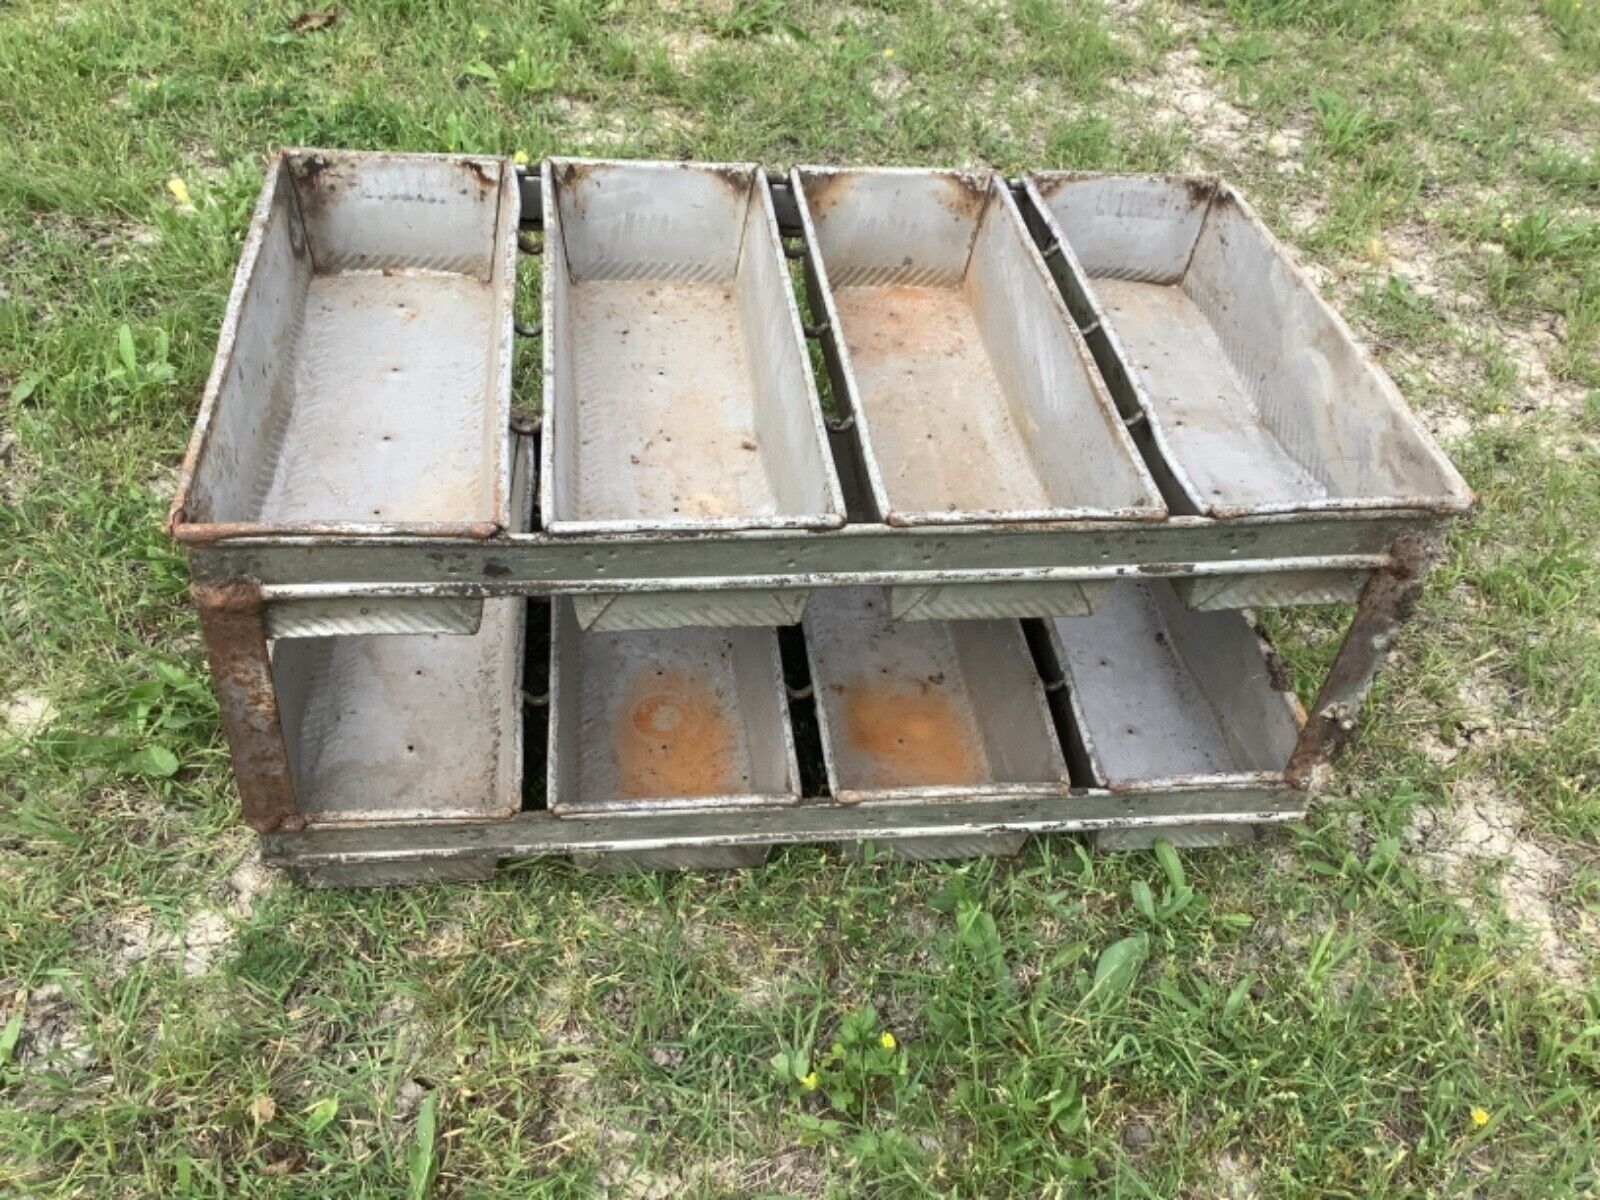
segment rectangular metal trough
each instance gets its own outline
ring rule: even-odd
[[[470,636],[403,629],[397,623],[407,610],[388,614],[383,636],[361,632],[368,618],[349,602],[321,602],[316,621],[306,618],[305,627],[324,631],[275,637],[268,608],[269,655],[286,751],[298,807],[312,825],[495,819],[510,816],[521,809],[523,754],[522,690],[527,600],[513,595],[479,601]],[[527,528],[531,514],[531,457],[526,440],[507,454],[514,462],[509,515],[513,532]],[[514,448],[519,440],[508,432],[502,436]]]
[[[1323,513],[1375,518],[1387,513],[1458,513],[1470,507],[1471,492],[1412,414],[1392,382],[1359,346],[1350,331],[1236,191],[1212,179],[1035,172],[1026,177],[1026,193],[1049,243],[1050,265],[1127,415],[1147,423],[1158,476],[1173,512],[1220,518]],[[1193,608],[1354,600],[1363,572],[1308,571],[1185,583],[1179,590]]]
[[[1158,520],[1166,511],[1001,178],[989,171],[798,168],[791,178],[831,338],[824,348],[836,357],[846,405],[854,416],[875,518],[893,525],[934,525],[979,522],[1063,522],[1096,519]],[[935,619],[1082,612],[1094,606],[1095,584],[958,585],[890,590],[892,615]]]
[[[758,166],[553,159],[543,166],[545,316],[542,520],[551,534],[837,528],[846,518],[765,175]],[[588,628],[791,623],[798,619],[803,591],[708,595],[680,592],[667,603],[625,594],[584,596],[577,603],[578,622]]]
[[[468,636],[430,634],[336,636],[279,640],[272,646],[272,666],[295,791],[301,810],[312,824],[505,818],[519,810],[522,772],[521,699],[524,599],[512,597],[485,600],[479,632]]]
[[[1028,646],[1016,620],[899,622],[891,619],[881,588],[844,588],[819,591],[808,605],[803,625],[830,790],[843,803],[939,799],[951,796],[1065,795],[1070,785],[1067,768]]]
[[[1118,584],[1095,615],[1057,619],[1049,624],[1052,647],[1065,679],[1075,738],[1072,748],[1095,785],[1114,788],[1234,784],[1281,788],[1303,715],[1255,628],[1237,612],[1196,612],[1184,607],[1167,581],[1125,581]]]
[[[772,629],[681,629],[604,632],[582,632],[568,597],[557,597],[552,604],[550,710],[547,803],[553,813],[648,812],[677,809],[734,808],[794,804],[801,794],[777,638]]]
[[[223,538],[297,536],[488,536],[508,526],[510,497],[509,422],[516,237],[520,206],[514,168],[505,159],[290,149],[273,162],[249,230],[169,524],[176,538],[195,545]],[[374,632],[477,628],[481,604],[392,598],[330,614],[313,608],[278,613],[277,636],[313,635],[333,629]]]

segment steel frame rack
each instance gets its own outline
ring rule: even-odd
[[[264,856],[307,883],[340,885],[482,878],[502,859],[562,853],[646,866],[717,865],[740,850],[788,843],[874,841],[891,846],[982,846],[1034,833],[1091,832],[1105,845],[1146,846],[1158,835],[1203,844],[1229,840],[1244,831],[1301,818],[1339,752],[1354,738],[1364,698],[1418,597],[1450,516],[1437,510],[1391,511],[1216,519],[1178,515],[1154,523],[1085,522],[1062,526],[992,524],[930,529],[856,523],[832,532],[751,531],[573,536],[487,531],[485,536],[226,536],[186,540],[196,602],[246,821],[263,835]],[[554,815],[532,810],[496,820],[331,827],[308,822],[296,799],[268,643],[300,611],[333,602],[400,605],[494,597],[791,587],[1195,578],[1333,570],[1366,574],[1353,617],[1281,776],[1174,780],[1147,787],[1074,788],[1067,795],[848,805],[820,795],[773,810]],[[796,258],[808,254],[789,178],[773,172],[768,181],[781,232]],[[521,173],[522,249],[536,254],[542,224],[537,174]],[[832,372],[837,356],[833,329],[808,326]],[[831,430],[849,429],[846,412]],[[1083,330],[1095,350],[1097,330]]]

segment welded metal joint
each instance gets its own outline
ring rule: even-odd
[[[1355,615],[1296,743],[1286,774],[1291,784],[1312,791],[1326,784],[1334,760],[1354,740],[1359,728],[1358,715],[1376,676],[1403,627],[1415,611],[1436,548],[1423,538],[1408,537],[1397,540],[1390,562],[1372,573],[1362,592]]]
[[[202,634],[210,664],[219,710],[246,821],[259,832],[294,831],[305,826],[295,795],[266,638],[266,609],[260,585],[250,580],[235,580],[214,584],[196,583],[191,592],[199,611]]]

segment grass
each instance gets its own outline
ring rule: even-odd
[[[1596,1190],[1600,996],[1593,986],[1600,826],[1600,561],[1600,234],[1596,225],[1600,8],[1573,0],[1216,0],[1212,3],[777,4],[772,0],[471,6],[387,0],[334,7],[331,24],[288,4],[100,2],[0,7],[0,698],[0,1192],[31,1195],[1573,1196]],[[903,866],[792,848],[758,871],[722,877],[595,877],[558,862],[516,865],[483,887],[307,894],[260,873],[238,818],[179,556],[159,532],[266,151],[283,144],[757,159],[1223,170],[1300,253],[1444,440],[1481,498],[1478,516],[1458,530],[1372,704],[1370,729],[1308,825],[1263,851],[1093,857],[1069,839],[1039,839],[1018,862]],[[1272,613],[1303,688],[1327,659],[1344,613]],[[1475,814],[1512,830],[1503,845],[1449,832]]]

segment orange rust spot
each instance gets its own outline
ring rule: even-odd
[[[856,180],[856,176],[846,172],[807,175],[801,180],[806,200],[815,217],[820,218],[846,200]]]
[[[691,797],[737,794],[749,786],[740,773],[737,737],[724,695],[706,679],[672,667],[637,672],[626,692],[613,743],[619,793],[628,798]]]
[[[860,287],[848,286],[840,289],[836,298],[849,349],[853,355],[922,358],[935,355],[950,357],[966,354],[975,329],[968,302],[958,288],[898,283]]]
[[[939,203],[955,216],[964,221],[974,220],[981,214],[990,194],[991,176],[985,172],[963,172],[943,176],[940,181],[942,193]]]
[[[923,680],[915,685],[863,683],[846,688],[842,698],[846,739],[852,747],[870,760],[872,779],[866,786],[895,787],[979,783],[987,778],[986,762],[969,723],[965,720],[947,692]]]

